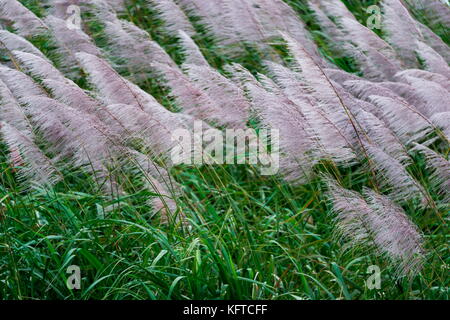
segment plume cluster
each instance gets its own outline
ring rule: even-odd
[[[343,188],[336,182],[326,177],[325,180],[328,186],[328,195],[332,203],[337,228],[339,232],[338,234],[346,243],[344,248],[371,247],[381,256],[386,256],[396,267],[396,274],[412,277],[421,267],[424,258],[423,237],[418,229],[406,214],[403,209],[386,197],[370,189],[365,189],[363,194]]]

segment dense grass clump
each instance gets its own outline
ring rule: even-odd
[[[343,252],[335,240],[330,211],[315,183],[295,190],[277,179],[261,179],[249,168],[226,168],[219,173],[215,167],[200,171],[182,170],[178,173],[188,193],[180,201],[191,207],[186,209],[191,226],[183,230],[174,225],[160,226],[150,216],[150,210],[145,204],[149,194],[138,191],[114,202],[108,201],[85,183],[88,177],[74,176],[72,185],[59,187],[52,191],[39,190],[27,195],[15,185],[12,170],[2,161],[1,251],[1,296],[8,299],[211,299],[448,299],[448,268],[448,245],[446,230],[438,225],[433,217],[426,219],[422,213],[411,212],[421,226],[429,227],[427,240],[434,249],[421,275],[411,281],[394,279],[385,262],[376,260],[362,251]],[[368,279],[367,268],[374,264],[382,267],[382,290],[369,290],[365,283]],[[82,272],[82,290],[68,290],[66,268],[71,265],[79,265]],[[347,175],[349,184],[358,184],[358,176]],[[106,210],[115,204],[116,209]]]

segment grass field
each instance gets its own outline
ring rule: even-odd
[[[135,176],[124,182],[126,195],[113,199],[106,197],[93,177],[79,169],[64,168],[64,179],[52,188],[29,188],[18,180],[16,169],[10,166],[6,145],[0,144],[0,298],[6,299],[364,299],[449,299],[449,266],[450,260],[448,218],[448,206],[441,202],[436,209],[422,209],[413,203],[402,206],[423,234],[427,253],[423,270],[412,279],[395,277],[394,266],[387,259],[379,258],[363,247],[344,251],[333,225],[333,213],[324,191],[324,185],[319,176],[306,185],[292,186],[278,176],[261,176],[256,168],[249,165],[218,165],[198,167],[178,166],[171,169],[171,175],[182,187],[182,194],[176,201],[190,224],[183,227],[176,223],[160,224],[147,201],[152,195]],[[148,32],[178,63],[183,55],[175,39],[162,31],[163,24],[151,10],[145,8],[142,0],[131,0],[122,18],[129,20]],[[222,71],[224,64],[238,62],[254,73],[265,72],[263,61],[266,57],[251,46],[238,57],[223,56],[217,48],[215,41],[204,33],[201,25],[195,24],[199,35],[194,38],[212,67]],[[323,56],[344,70],[357,73],[357,68],[350,57],[334,57],[331,44],[302,0],[286,0],[306,23]],[[371,176],[362,164],[335,170],[326,162],[315,167],[316,172],[332,172],[346,188],[358,191],[370,183]],[[177,105],[156,80],[150,78],[142,87],[168,109],[177,110]],[[413,164],[408,169],[430,192],[431,197],[439,199],[429,181],[423,158],[415,155]],[[345,0],[345,4],[362,23],[368,18],[365,8],[378,1]],[[69,274],[65,272],[70,265],[79,265],[81,272],[81,290],[69,290],[66,284]],[[366,271],[370,265],[379,266],[381,271],[381,289],[368,289],[366,282],[371,274]],[[89,33],[99,47],[107,48],[101,26],[90,21]],[[32,43],[54,61],[58,58],[46,39],[35,38]],[[44,14],[40,1],[28,0],[22,2],[40,17]],[[275,50],[288,60],[286,47],[274,44]],[[86,78],[76,80],[79,86],[89,89]],[[443,30],[434,30],[448,43],[448,35]]]

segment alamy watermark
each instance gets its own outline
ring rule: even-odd
[[[66,24],[68,29],[72,30],[81,29],[81,21],[82,23],[81,16],[81,10],[79,6],[75,5],[70,5],[69,7],[68,5],[66,12],[68,16],[66,20]]]
[[[81,289],[81,270],[79,266],[75,265],[72,265],[67,268],[66,273],[70,275],[67,279],[66,284],[69,290],[77,290]]]
[[[215,129],[204,129],[202,125],[202,121],[194,121],[194,131],[182,128],[175,130],[172,134],[172,141],[176,143],[171,153],[171,159],[174,164],[202,165],[205,164],[248,164],[259,166],[261,175],[273,175],[277,173],[279,169],[279,131],[275,129],[262,129],[257,132],[253,129],[249,128],[243,129],[227,129],[223,132]]]
[[[382,18],[381,9],[379,6],[375,5],[370,5],[366,10],[367,13],[371,14],[368,18],[366,24],[369,29],[381,29],[381,22]]]
[[[370,265],[367,270],[367,274],[371,274],[370,275],[366,281],[366,285],[368,289],[372,290],[377,289],[377,290],[381,289],[381,271],[379,267],[380,266],[374,265]]]

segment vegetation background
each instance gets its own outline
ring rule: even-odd
[[[449,230],[435,217],[412,207],[404,209],[425,234],[426,247],[430,251],[423,271],[412,280],[395,278],[387,261],[375,258],[368,252],[359,249],[343,252],[340,243],[334,236],[331,208],[325,198],[319,180],[294,188],[280,178],[259,176],[257,169],[244,165],[230,165],[196,168],[178,167],[172,172],[184,190],[182,198],[177,199],[190,222],[190,228],[181,228],[174,224],[160,225],[157,219],[151,219],[151,210],[147,204],[150,193],[130,180],[130,187],[136,190],[115,201],[105,198],[91,177],[80,171],[65,172],[66,179],[52,190],[36,189],[27,192],[17,181],[14,170],[9,165],[5,146],[0,144],[0,298],[5,299],[449,299]],[[127,13],[121,16],[144,29],[179,63],[182,54],[175,39],[162,32],[162,23],[142,0],[129,0]],[[213,39],[202,33],[202,26],[196,25],[200,34],[195,39],[210,64],[220,71],[225,63],[238,62],[253,72],[263,72],[263,57],[255,48],[247,47],[246,54],[231,58],[220,54]],[[323,55],[344,70],[358,73],[350,57],[334,57],[330,48],[331,44],[321,31],[303,0],[286,0],[306,23]],[[341,171],[345,187],[359,191],[367,180],[367,173],[356,167]],[[150,78],[145,89],[167,108],[176,108],[166,91]],[[343,0],[363,25],[369,16],[365,9],[378,1]],[[76,264],[81,267],[82,281],[81,290],[68,290],[66,268]],[[381,266],[381,290],[369,290],[366,285],[369,265]],[[91,24],[88,29],[99,47],[105,47],[100,25]],[[34,44],[51,58],[56,58],[47,39],[35,39]],[[40,17],[43,13],[40,0],[20,1]],[[420,176],[426,176],[423,159],[417,158],[412,169]],[[447,31],[437,30],[442,38],[449,44]],[[77,84],[87,88],[87,80],[81,79]],[[273,46],[282,53],[285,48]],[[115,210],[105,210],[113,205]]]

